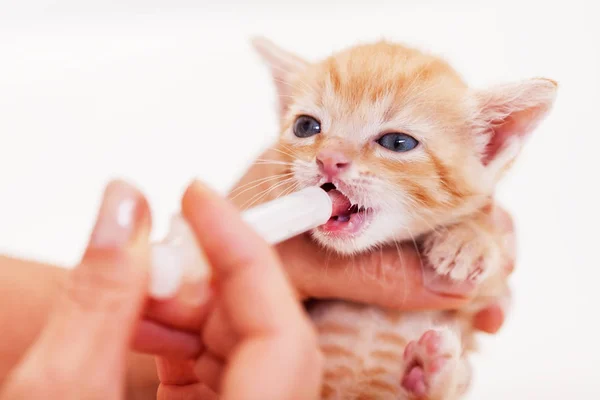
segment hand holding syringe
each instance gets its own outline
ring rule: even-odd
[[[172,240],[171,255],[182,255],[176,250],[201,248],[208,260],[205,264],[190,264],[198,270],[207,266],[218,275],[218,295],[208,307],[184,295],[187,288],[196,294],[206,292],[185,280],[176,297],[167,301],[147,301],[149,237],[151,222],[149,205],[144,195],[134,187],[124,182],[112,182],[105,191],[96,222],[81,260],[71,271],[0,257],[0,272],[10,278],[1,285],[2,290],[19,282],[14,289],[3,290],[3,321],[7,330],[5,348],[9,350],[0,362],[4,366],[17,362],[0,385],[0,399],[83,398],[123,399],[126,393],[140,394],[144,399],[160,377],[159,398],[273,398],[316,398],[319,388],[319,353],[313,331],[301,308],[276,254],[240,217],[238,210],[219,196],[195,181],[182,198],[182,213],[187,219],[175,222]],[[219,362],[226,366],[219,374],[198,367],[214,354],[213,342],[203,340],[213,332],[223,332],[222,327],[230,328],[236,352],[219,353]],[[205,383],[219,381],[219,397],[213,394]],[[262,219],[258,209],[246,215],[250,223],[254,216]],[[172,271],[183,266],[171,262],[165,266]],[[297,386],[294,376],[303,376],[302,385]],[[265,385],[262,380],[266,375],[275,383]],[[156,356],[151,358],[138,357],[140,352]],[[132,363],[132,348],[137,353]],[[282,348],[281,343],[294,343]]]
[[[243,212],[243,219],[270,244],[276,244],[317,227],[327,222],[332,213],[332,202],[328,194],[319,187],[310,187],[294,193],[263,204]],[[174,296],[184,281],[196,281],[203,280],[208,282],[211,272],[195,240],[194,235],[183,218],[177,215],[172,218],[170,230],[166,237],[161,241],[153,245],[152,252],[152,270],[150,282],[150,296],[159,299],[168,298]]]

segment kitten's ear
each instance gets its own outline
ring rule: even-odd
[[[290,105],[294,77],[296,76],[308,67],[309,63],[295,55],[282,49],[266,38],[260,37],[252,38],[252,45],[269,67],[277,90],[278,97],[279,111],[282,116]]]
[[[502,173],[517,156],[524,142],[529,135],[549,113],[554,103],[558,86],[556,82],[545,78],[536,78],[524,81],[497,86],[486,90],[480,90],[475,93],[476,109],[475,124],[478,135],[481,135],[481,141],[484,145],[482,151],[482,163],[495,173]]]

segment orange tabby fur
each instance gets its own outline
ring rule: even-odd
[[[368,227],[351,240],[335,238],[316,230],[312,236],[324,247],[348,255],[375,249],[379,246],[407,240],[419,243],[426,263],[441,277],[457,283],[478,285],[478,296],[468,308],[452,312],[433,312],[403,313],[339,301],[319,302],[309,310],[318,331],[326,362],[322,399],[456,399],[464,392],[470,379],[466,355],[475,348],[470,317],[493,298],[503,295],[507,288],[503,267],[507,261],[506,239],[496,232],[489,218],[494,188],[517,155],[526,137],[548,113],[553,103],[557,85],[549,79],[533,79],[483,90],[471,89],[443,59],[401,45],[385,42],[359,45],[335,54],[320,62],[310,63],[279,48],[265,39],[257,39],[253,44],[271,68],[278,92],[281,129],[280,142],[258,162],[267,166],[259,176],[247,176],[248,183],[234,192],[234,197],[246,193],[243,209],[302,187],[324,183],[315,163],[316,154],[323,149],[334,149],[352,159],[352,169],[346,173],[341,191],[354,203],[373,207],[373,219]],[[374,141],[387,132],[404,132],[421,142],[418,148],[402,154],[392,153]],[[291,130],[298,115],[309,115],[321,121],[321,133],[309,138],[297,138]]]

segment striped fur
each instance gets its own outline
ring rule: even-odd
[[[278,196],[300,187],[319,184],[315,156],[320,149],[331,148],[344,152],[352,161],[352,168],[344,178],[350,201],[374,208],[375,217],[369,227],[351,240],[336,240],[314,231],[313,238],[333,251],[349,255],[371,251],[378,246],[413,240],[420,244],[424,258],[438,273],[460,284],[469,281],[478,286],[478,296],[468,308],[452,311],[406,313],[340,301],[317,302],[309,311],[319,333],[321,348],[326,360],[322,398],[339,400],[424,398],[435,400],[458,399],[471,381],[467,355],[475,349],[474,333],[470,322],[473,314],[507,291],[507,284],[503,267],[507,260],[506,239],[496,231],[489,218],[496,184],[515,158],[525,138],[547,114],[553,103],[557,85],[551,80],[537,79],[481,90],[473,89],[442,59],[402,45],[385,42],[359,45],[332,55],[325,60],[311,63],[281,49],[265,39],[256,39],[254,45],[271,68],[277,89],[282,133],[279,142],[262,162],[266,166],[246,179],[262,178],[239,203],[246,207]],[[419,148],[405,154],[393,154],[376,145],[375,139],[388,132],[406,132],[421,142]],[[292,134],[293,119],[305,113],[321,121],[322,132],[314,137],[299,139]],[[408,389],[414,366],[424,371],[425,393]]]

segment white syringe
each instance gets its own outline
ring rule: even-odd
[[[243,219],[260,235],[270,244],[276,244],[324,224],[328,221],[332,213],[332,202],[328,194],[319,187],[310,187],[294,193],[260,205],[245,211],[242,215]],[[169,298],[175,295],[182,283],[184,276],[195,279],[209,279],[210,269],[197,245],[194,235],[184,219],[179,214],[172,218],[169,234],[161,241],[152,245],[152,265],[149,290],[152,297],[159,299]]]

